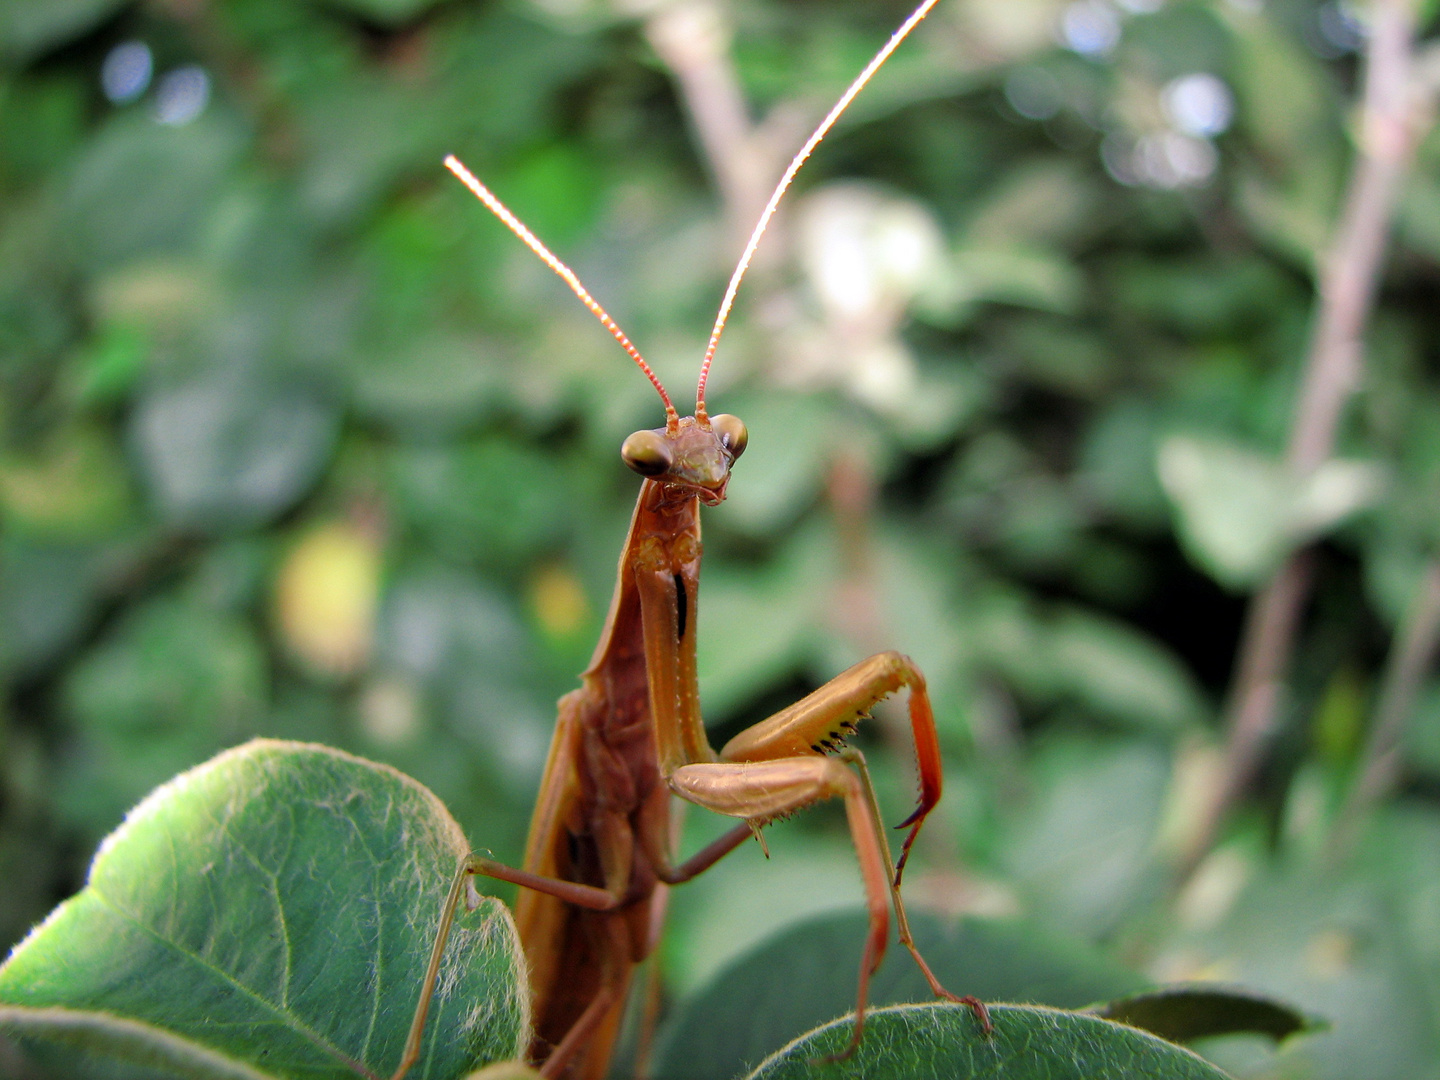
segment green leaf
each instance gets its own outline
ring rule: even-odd
[[[165,126],[138,112],[121,112],[111,117],[89,141],[68,180],[63,201],[64,227],[73,254],[87,270],[110,270],[136,258],[187,251],[196,242],[245,150],[246,132],[233,118],[213,110],[183,127]]]
[[[1158,857],[1157,834],[1172,767],[1169,755],[1151,740],[1093,741],[1054,736],[1037,750],[1030,778],[1036,792],[1026,808],[1003,828],[999,854],[1008,870],[1024,887],[1029,911],[1044,924],[1096,939],[1113,934],[1164,890],[1164,871]]]
[[[959,1080],[1003,1077],[1007,1080],[1115,1080],[1164,1078],[1168,1080],[1223,1080],[1225,1074],[1190,1052],[1138,1030],[1090,1016],[1031,1006],[999,1006],[990,1008],[994,1031],[986,1037],[968,1008],[949,1005],[896,1006],[868,1014],[863,1042],[853,1056],[837,1063],[821,1060],[844,1050],[852,1034],[851,1020],[838,1020],[805,1036],[761,1064],[748,1080],[788,1080],[805,1077],[845,1080],[862,1077],[866,1080]]]
[[[553,549],[564,528],[569,490],[565,478],[552,458],[510,438],[490,437],[469,443],[427,444],[400,448],[393,456],[393,487],[399,509],[437,549],[457,558],[476,558],[504,571],[532,560],[536,551]]]
[[[745,418],[749,433],[749,448],[763,450],[745,457],[730,488],[726,506],[726,524],[755,536],[769,536],[795,520],[821,489],[838,434],[846,429],[845,421],[832,404],[816,396],[773,392],[758,396],[732,394],[726,398],[726,408]]]
[[[1416,770],[1433,776],[1440,773],[1440,685],[1428,680],[1420,689],[1411,719],[1404,730],[1403,745],[1407,763]]]
[[[26,672],[50,662],[80,635],[100,602],[106,549],[97,545],[41,544],[9,534],[0,545],[0,670]]]
[[[1326,73],[1316,58],[1307,54],[1294,35],[1281,31],[1272,18],[1227,11],[1237,50],[1233,72],[1241,122],[1247,134],[1266,152],[1267,159],[1295,176],[1314,166],[1317,157],[1328,156],[1335,143],[1335,120]]]
[[[84,142],[90,122],[90,89],[82,79],[51,76],[37,77],[32,71],[29,76],[10,80],[0,94],[0,173],[9,181],[39,181],[71,159]],[[31,4],[33,10],[46,11],[60,8],[59,4],[47,6]],[[33,283],[35,265],[27,260],[26,268]],[[46,225],[32,219],[41,231],[47,231]]]
[[[1377,467],[1366,462],[1331,459],[1305,477],[1296,476],[1286,465],[1225,440],[1175,435],[1162,444],[1159,451],[1159,478],[1176,506],[1180,536],[1196,561],[1222,584],[1241,589],[1261,581],[1298,544],[1323,534],[1357,511],[1370,505],[1381,495],[1382,479]]]
[[[1113,399],[1115,373],[1112,344],[1071,318],[1047,317],[1037,313],[1005,324],[1000,348],[1007,367],[1024,382],[1071,397],[1107,402]]]
[[[144,370],[148,356],[149,344],[143,330],[135,325],[116,321],[101,327],[81,355],[79,367],[75,380],[75,395],[81,403],[104,405],[120,401],[136,383]]]
[[[306,95],[301,119],[309,152],[300,177],[296,203],[306,218],[336,225],[348,223],[375,209],[386,190],[408,166],[434,162],[445,139],[439,127],[443,120],[410,85],[363,78],[352,78]]]
[[[1159,642],[1117,620],[1101,617],[1081,608],[1064,608],[1052,613],[1032,610],[1019,597],[996,594],[976,606],[972,617],[981,628],[977,642],[980,655],[1027,696],[1049,705],[1073,700],[1090,714],[1119,722],[1136,730],[1172,735],[1185,730],[1206,713],[1203,699],[1192,676],[1175,656]]]
[[[1430,812],[1419,815],[1379,815],[1349,871],[1321,870],[1298,859],[1258,869],[1205,924],[1182,927],[1161,946],[1165,955],[1186,958],[1172,970],[1213,975],[1288,1000],[1332,1023],[1328,1030],[1288,1041],[1256,1061],[1255,1050],[1223,1059],[1236,1073],[1329,1080],[1405,1080],[1433,1074],[1440,1041],[1440,1014],[1434,980],[1440,948],[1434,904],[1440,895],[1440,819]]]
[[[397,771],[319,746],[259,739],[228,752],[156,789],[100,848],[84,891],[62,905],[14,951],[0,972],[0,1027],[10,1033],[188,1077],[348,1078],[389,1074],[399,1060],[447,888],[467,845],[463,833],[432,793]],[[503,904],[487,900],[476,913],[460,915],[446,955],[415,1080],[458,1076],[482,1061],[514,1057],[523,1046],[525,994],[514,927]]]
[[[26,60],[85,33],[122,5],[121,0],[0,0],[0,59],[15,62]]]
[[[1398,235],[1412,248],[1432,259],[1440,257],[1440,182],[1422,174],[1409,177],[1396,212],[1396,227]]]
[[[979,248],[1027,245],[1042,249],[1064,242],[1093,227],[1094,204],[1099,194],[1085,171],[1062,159],[1046,158],[1038,161],[1027,159],[997,181],[995,189],[979,200],[963,230],[966,246]]]
[[[1187,341],[1204,341],[1243,333],[1251,327],[1264,326],[1289,304],[1298,302],[1292,284],[1273,264],[1255,256],[1244,258],[1192,258],[1169,260],[1133,257],[1115,266],[1111,278],[1117,301],[1136,315],[1182,334]]]
[[[693,1080],[727,1080],[807,1029],[854,1008],[859,963],[867,924],[864,913],[844,912],[795,924],[718,973],[708,986],[683,1003],[662,1038],[655,1075]],[[1097,988],[1141,987],[1144,980],[1083,946],[1048,935],[1027,923],[973,919],[950,921],[929,912],[915,911],[910,916],[917,945],[941,982],[956,993],[973,994],[984,1000],[1024,1001],[1064,1007],[1080,1007]],[[929,1000],[934,996],[907,950],[893,943],[870,985],[870,1001],[876,1005]]]
[[[339,411],[306,390],[278,385],[221,367],[186,381],[153,389],[140,404],[132,420],[132,437],[147,481],[162,514],[173,524],[218,531],[259,525],[295,503],[317,478],[327,461],[338,434]]]
[[[53,798],[59,815],[87,829],[87,839],[95,839],[146,791],[185,768],[256,732],[265,712],[269,681],[265,651],[249,623],[218,611],[193,595],[162,595],[128,611],[66,671],[58,696],[74,730],[70,767],[53,785]]]
[[[1214,1036],[1250,1033],[1266,1035],[1278,1042],[1298,1033],[1326,1027],[1324,1022],[1273,998],[1243,989],[1213,985],[1199,984],[1166,987],[1122,998],[1094,1008],[1095,1015],[1147,1031],[1173,1042],[1182,1043]]]
[[[814,626],[821,617],[816,601],[831,585],[836,557],[831,537],[816,528],[799,530],[767,566],[758,570],[720,565],[708,570],[701,596],[700,631],[697,641],[698,663],[707,708],[712,716],[722,716],[742,706],[758,687],[771,685],[804,664],[813,641]]]
[[[439,0],[329,0],[329,6],[349,11],[360,17],[374,20],[386,26],[396,26],[416,17],[422,12],[435,5]]]
[[[1255,235],[1302,270],[1310,270],[1322,256],[1329,238],[1338,182],[1338,169],[1318,166],[1308,171],[1302,171],[1290,183],[1283,186],[1266,177],[1257,170],[1240,169],[1236,205],[1242,211]]]
[[[348,373],[353,404],[359,415],[406,431],[446,434],[481,417],[504,392],[509,365],[502,350],[479,347],[455,334],[429,334],[384,350],[363,352],[351,360]]]
[[[1012,244],[1001,247],[965,247],[954,252],[943,286],[936,286],[936,295],[945,294],[945,303],[932,299],[931,313],[948,310],[953,321],[958,322],[976,305],[988,302],[1003,303],[1066,314],[1073,313],[1081,306],[1083,283],[1080,274],[1065,257],[1049,249]]]
[[[1204,715],[1205,707],[1198,688],[1182,663],[1159,643],[1122,622],[1093,615],[1079,608],[1061,611],[1048,627],[1049,647],[1047,651],[1057,689],[1068,692],[1096,714],[1120,720],[1140,729],[1172,734],[1181,731]]]
[[[1154,404],[1132,394],[1112,394],[1106,406],[1094,416],[1082,444],[1078,479],[1087,497],[1099,503],[1106,513],[1129,525],[1153,530],[1167,520],[1168,508],[1154,465],[1158,419]]]
[[[90,425],[80,425],[57,432],[37,455],[0,454],[0,518],[10,530],[20,534],[61,540],[87,540],[114,535],[130,515],[130,486],[120,457],[109,433]]]

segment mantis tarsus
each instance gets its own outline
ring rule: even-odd
[[[909,658],[892,651],[865,659],[800,701],[740,733],[717,752],[709,744],[700,714],[695,640],[700,554],[699,506],[723,501],[731,467],[746,447],[746,429],[737,417],[707,412],[705,386],[715,351],[739,285],[761,237],[793,176],[850,102],[937,0],[924,0],[848,88],[788,166],[759,219],[727,288],[702,361],[694,416],[680,418],[660,380],[617,325],[567,268],[452,155],[446,166],[568,284],[652,382],[665,406],[665,427],[633,433],[621,447],[624,461],[644,477],[604,629],[580,688],[563,697],[521,870],[473,854],[461,864],[447,900],[402,1062],[391,1080],[400,1080],[418,1057],[433,987],[453,916],[470,875],[488,876],[521,886],[515,915],[531,975],[536,1028],[531,1053],[543,1077],[599,1080],[605,1075],[634,966],[652,952],[659,923],[659,885],[683,882],[703,871],[774,819],[824,799],[843,797],[865,889],[870,923],[859,972],[855,1024],[847,1055],[863,1036],[868,981],[886,951],[892,902],[899,934],[937,996],[967,1005],[987,1032],[990,1019],[981,1001],[954,996],[940,984],[913,944],[899,890],[901,872],[922,823],[941,795],[942,774],[938,740],[924,678]],[[893,863],[864,759],[844,741],[878,701],[906,687],[920,779],[919,805],[899,827],[908,829],[898,863]],[[743,822],[685,861],[673,862],[670,849],[670,804],[673,795]]]

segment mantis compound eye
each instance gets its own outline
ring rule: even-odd
[[[669,471],[673,464],[673,455],[667,441],[661,432],[653,430],[640,430],[628,436],[622,445],[621,455],[628,467],[643,476],[656,477]]]
[[[738,458],[745,450],[748,440],[748,434],[745,424],[737,417],[730,414],[719,414],[710,418],[712,430],[719,436],[722,444],[731,456],[732,460]]]

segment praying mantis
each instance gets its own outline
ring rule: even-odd
[[[733,465],[746,448],[747,430],[737,416],[710,414],[704,394],[711,364],[742,278],[780,200],[801,166],[853,99],[938,0],[924,0],[859,74],[791,161],[760,216],[727,287],[702,360],[693,415],[681,418],[656,373],[577,277],[454,156],[445,160],[448,169],[571,288],[654,385],[664,406],[665,427],[635,432],[624,441],[620,456],[644,479],[620,560],[617,584],[599,641],[579,688],[562,698],[521,869],[476,854],[462,861],[447,898],[403,1057],[391,1080],[401,1080],[419,1056],[428,1009],[453,917],[471,876],[485,876],[518,885],[515,919],[530,970],[535,1031],[530,1053],[542,1077],[603,1080],[616,1039],[634,967],[654,949],[663,911],[663,890],[705,871],[771,822],[824,799],[842,798],[864,885],[869,924],[860,966],[854,1026],[847,1056],[863,1035],[868,983],[886,951],[892,903],[898,934],[937,997],[968,1006],[988,1034],[989,1014],[979,999],[955,996],[942,986],[913,942],[900,892],[901,873],[920,828],[942,794],[942,769],[937,733],[924,677],[907,656],[889,651],[863,660],[799,701],[712,749],[701,718],[696,661],[696,620],[701,552],[699,508],[723,502]],[[919,772],[919,805],[898,827],[907,829],[898,862],[892,859],[865,759],[845,741],[880,700],[905,688]],[[673,796],[742,821],[683,862],[672,859],[670,815]]]

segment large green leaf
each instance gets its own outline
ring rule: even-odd
[[[1180,733],[1204,714],[1205,705],[1191,674],[1163,645],[1127,624],[1072,606],[1051,612],[1028,605],[1015,596],[995,595],[976,612],[985,630],[976,636],[979,653],[1027,696],[1044,703],[1075,701],[1091,715],[1112,719],[1137,730],[1168,734]]]
[[[100,848],[84,891],[60,907],[16,949],[0,971],[0,1028],[39,1041],[49,1057],[75,1047],[83,1059],[110,1058],[184,1077],[319,1078],[388,1075],[398,1063],[448,885],[467,844],[459,827],[431,792],[394,770],[316,745],[258,740],[227,752],[157,789]],[[480,1062],[516,1056],[522,1045],[526,1008],[517,939],[504,905],[488,900],[475,913],[460,915],[441,971],[423,1053],[411,1075],[416,1080],[456,1077]]]
[[[850,1019],[838,1020],[803,1037],[762,1063],[748,1080],[788,1080],[805,1077],[845,1080],[863,1077],[867,1080],[960,1080],[1003,1077],[1007,1080],[1140,1080],[1223,1080],[1225,1074],[1190,1052],[1144,1032],[1090,1016],[1031,1006],[1001,1006],[990,1008],[994,1031],[984,1035],[969,1008],[951,1005],[895,1006],[868,1015],[863,1043],[850,1058],[837,1062],[824,1061],[825,1056],[843,1052],[854,1031]]]
[[[867,920],[862,912],[844,912],[794,925],[720,972],[707,987],[683,1003],[662,1039],[655,1075],[693,1080],[728,1080],[802,1032],[854,1008],[857,975]],[[1084,947],[1052,937],[1025,923],[969,919],[953,922],[925,911],[910,914],[917,945],[942,983],[956,993],[976,995],[984,1000],[1021,1001],[1072,1008],[1140,988],[1145,981]],[[932,995],[916,964],[903,948],[893,943],[870,988],[870,1001],[878,1005],[931,1000]]]

